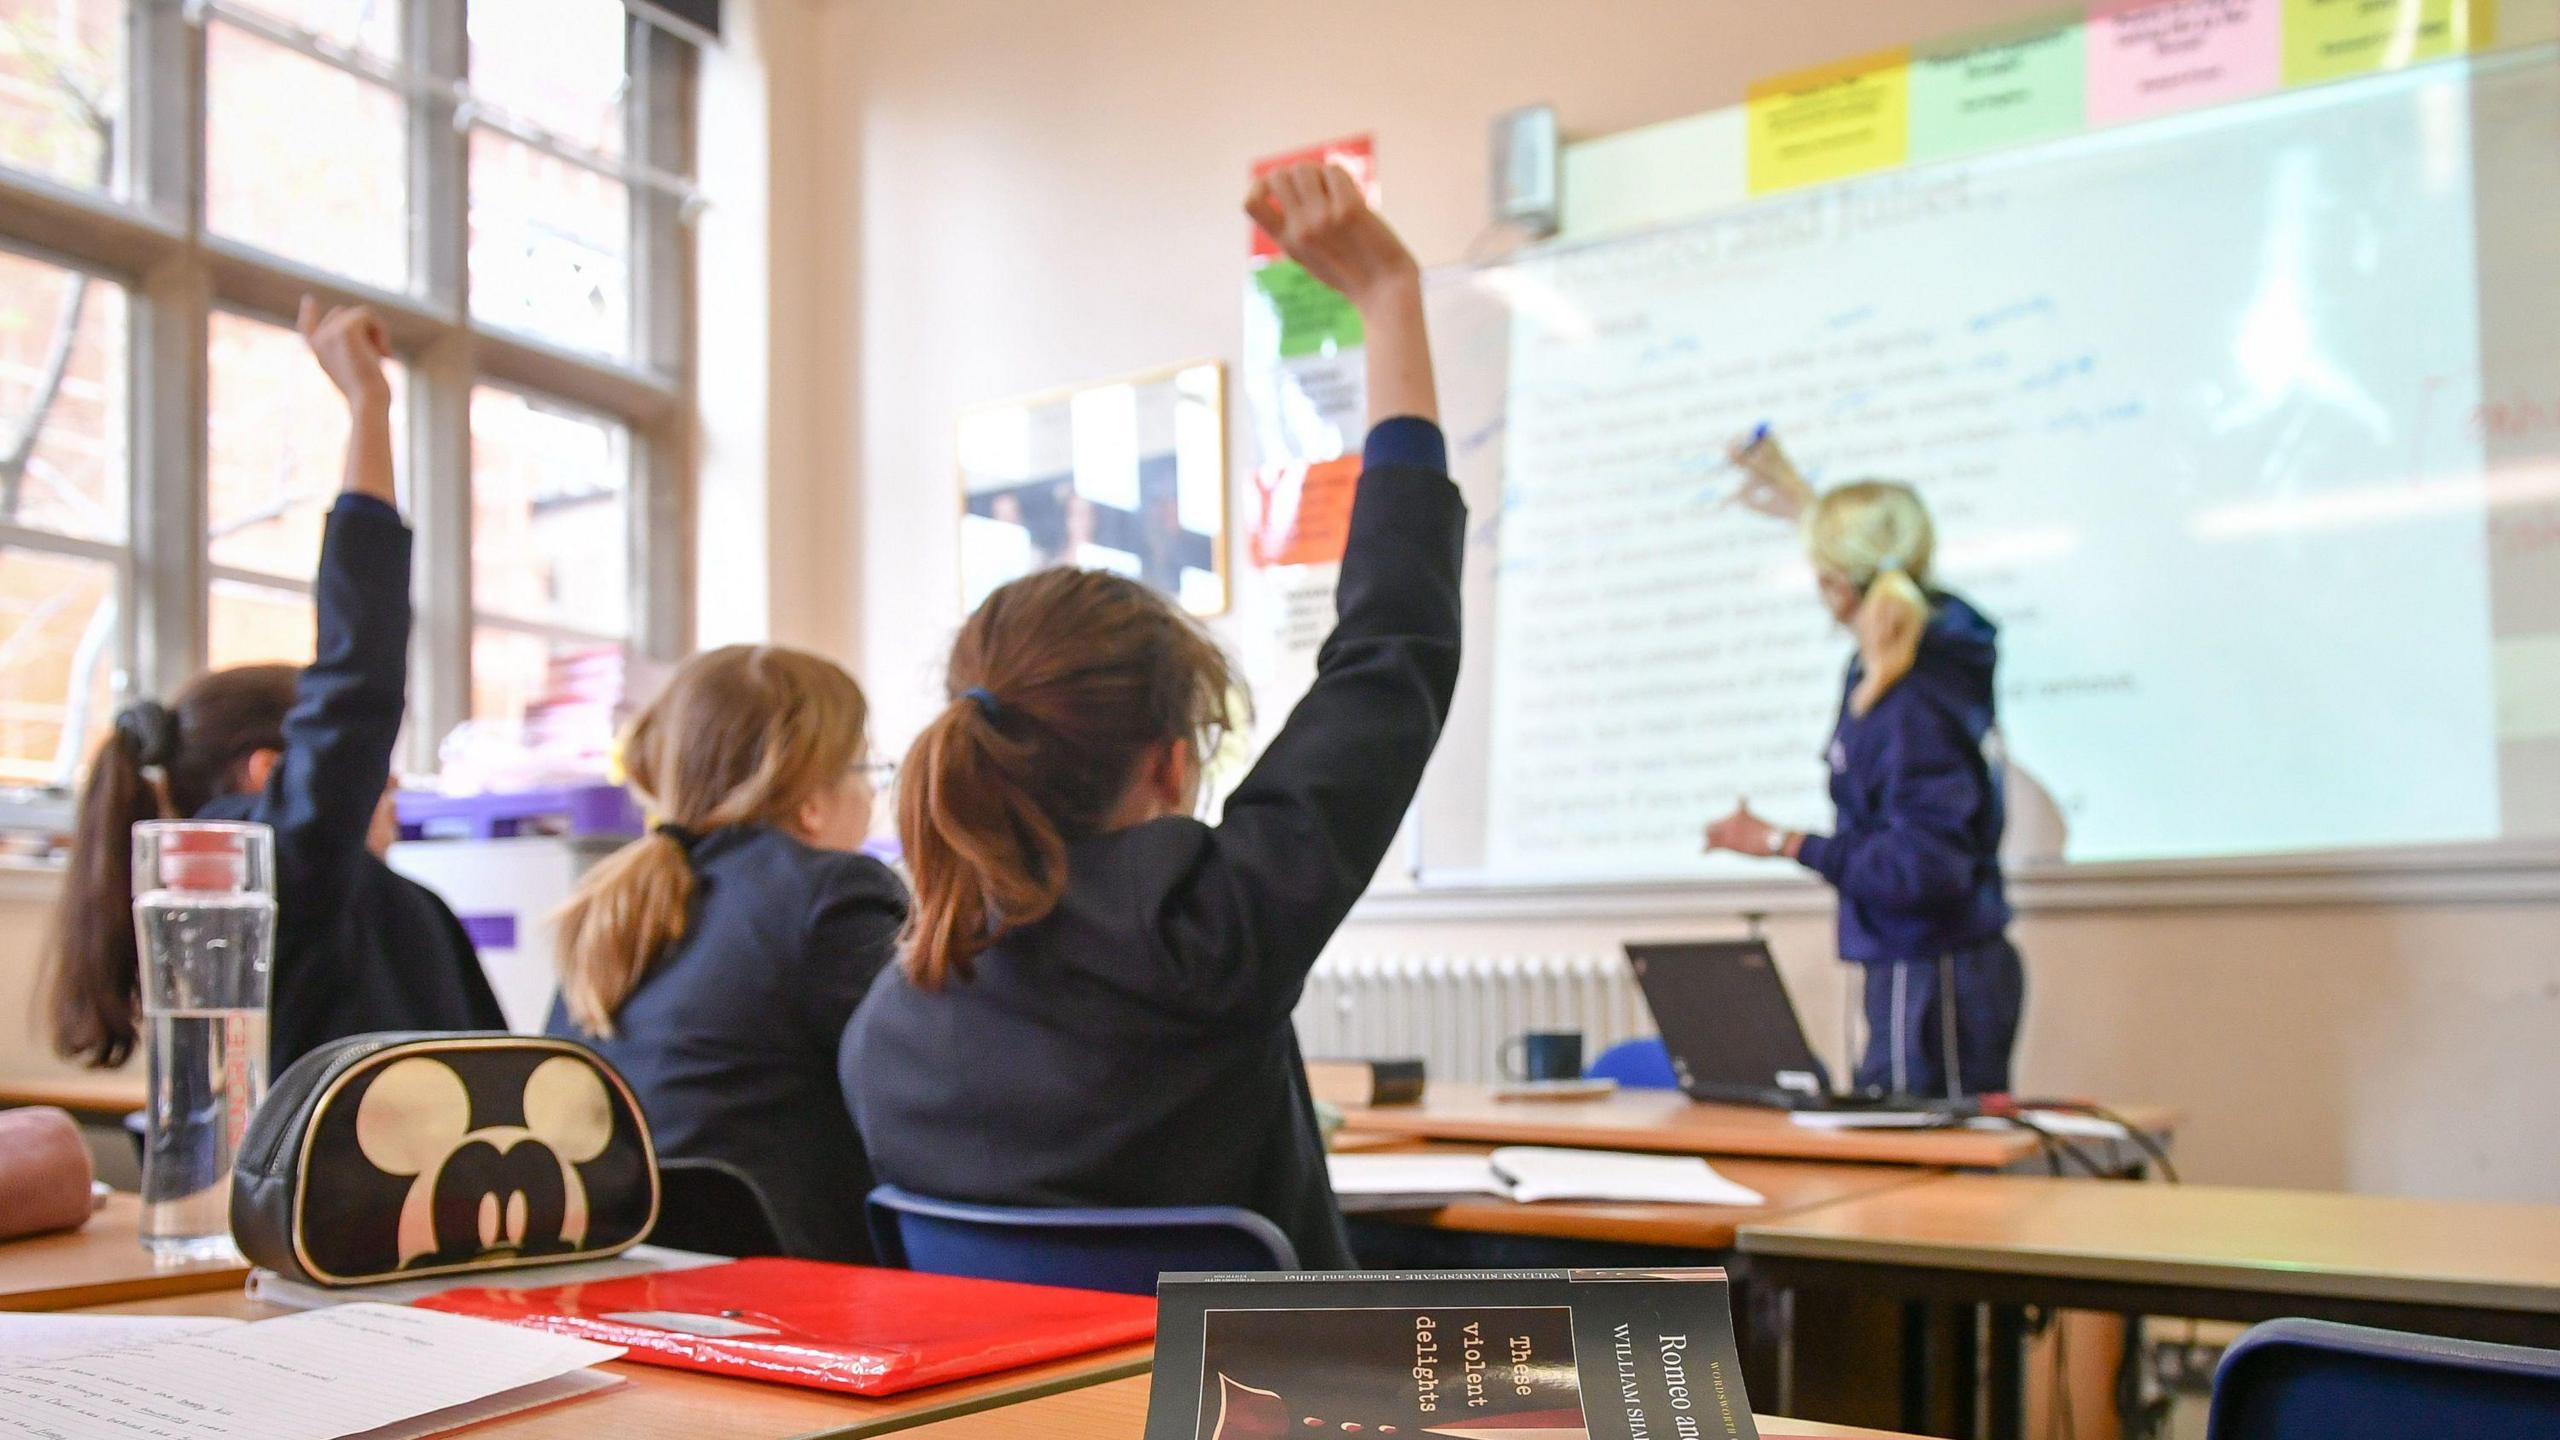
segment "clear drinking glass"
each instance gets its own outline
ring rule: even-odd
[[[237,1145],[266,1084],[269,985],[275,923],[273,835],[264,824],[156,820],[133,827],[134,908],[140,959],[148,1082],[143,1190],[142,1243],[155,1253],[184,1258],[236,1258],[229,1225],[229,1192]]]

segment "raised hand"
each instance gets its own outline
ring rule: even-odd
[[[300,304],[296,325],[320,367],[352,408],[387,408],[391,396],[385,366],[389,350],[387,336],[377,316],[365,306],[324,307],[315,297],[305,295]]]
[[[1290,257],[1364,311],[1419,286],[1419,266],[1400,238],[1369,206],[1356,181],[1338,166],[1310,163],[1286,167],[1254,181],[1245,203],[1246,212]]]

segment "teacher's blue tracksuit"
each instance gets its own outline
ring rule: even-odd
[[[1949,1034],[1957,1055],[1955,1088],[1968,1093],[2006,1092],[2024,992],[2023,963],[2004,933],[2010,916],[1997,855],[2004,821],[1994,697],[1996,627],[1960,597],[1937,592],[1914,667],[1862,716],[1852,715],[1845,699],[1863,676],[1853,660],[1828,755],[1837,822],[1833,835],[1804,837],[1798,858],[1838,890],[1840,954],[1863,968],[1868,1043],[1855,1076],[1858,1086],[1929,1095],[1947,1093]]]

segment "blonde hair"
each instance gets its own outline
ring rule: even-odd
[[[570,1018],[589,1035],[612,1036],[613,1018],[647,971],[684,933],[695,883],[689,847],[701,834],[730,825],[788,823],[800,806],[843,778],[867,751],[867,702],[857,682],[837,665],[813,654],[771,646],[729,646],[696,656],[680,667],[663,692],[634,718],[620,740],[628,787],[664,827],[618,851],[588,873],[557,917],[561,994]]]
[[[1928,619],[1934,532],[1926,507],[1911,486],[1891,481],[1867,480],[1840,485],[1822,495],[1806,518],[1805,535],[1808,555],[1817,570],[1840,578],[1861,592],[1861,600],[1849,623],[1857,642],[1864,673],[1849,698],[1851,713],[1862,717],[1913,668]]]

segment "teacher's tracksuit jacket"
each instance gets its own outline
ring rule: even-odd
[[[1936,592],[1914,667],[1860,717],[1846,703],[1864,671],[1852,660],[1828,757],[1837,820],[1833,834],[1805,836],[1798,858],[1838,890],[1840,954],[1864,968],[1868,1043],[1856,1075],[1858,1085],[1921,1096],[1950,1090],[1945,1057],[1951,1028],[1960,1060],[1954,1088],[1967,1093],[2005,1092],[2023,995],[2023,965],[2004,934],[2010,917],[1998,857],[2005,820],[1995,712],[1996,627],[1960,596]]]

